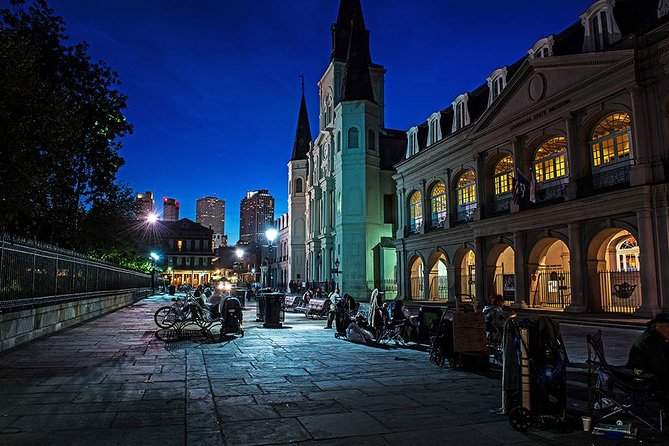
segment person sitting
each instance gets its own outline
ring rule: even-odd
[[[352,342],[366,344],[374,341],[374,334],[368,330],[370,327],[366,322],[364,317],[360,314],[357,314],[355,322],[351,322],[346,329],[346,334],[347,340]]]
[[[649,373],[655,375],[660,390],[663,395],[658,395],[665,405],[669,407],[669,314],[663,313],[659,313],[651,320],[646,324],[647,328],[634,342],[630,350],[628,359],[627,366],[634,369],[635,374],[641,375],[645,373]]]

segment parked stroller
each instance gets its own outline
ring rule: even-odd
[[[559,425],[564,424],[566,408],[566,368],[568,361],[566,350],[561,336],[558,323],[547,317],[540,317],[535,321],[525,320],[519,321],[514,316],[505,323],[504,338],[503,403],[502,410],[508,413],[511,426],[517,431],[524,432],[534,426]]]
[[[435,364],[442,368],[447,358],[453,358],[453,328],[451,319],[447,316],[450,314],[446,311],[443,311],[437,327],[436,334],[430,337],[430,343],[431,345],[429,358],[430,362]]]
[[[219,307],[221,316],[221,336],[228,334],[239,334],[242,338],[244,335],[244,331],[242,327],[243,316],[241,303],[236,297],[227,297],[222,300]]]
[[[355,319],[354,317],[356,313],[358,306],[353,298],[349,294],[345,294],[343,298],[335,305],[335,338],[346,337],[346,329]]]

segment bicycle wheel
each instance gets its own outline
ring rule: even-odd
[[[169,306],[159,308],[154,315],[154,320],[157,326],[161,328],[168,328],[172,327],[177,320],[177,316],[175,311],[173,307]]]

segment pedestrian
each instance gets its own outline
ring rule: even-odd
[[[338,287],[329,295],[329,309],[327,319],[327,323],[325,329],[331,329],[335,316],[335,312],[339,303],[341,299]]]

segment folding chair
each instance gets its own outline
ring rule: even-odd
[[[588,351],[588,380],[589,396],[588,412],[591,417],[596,410],[598,416],[593,418],[593,425],[600,421],[616,416],[628,416],[659,432],[663,432],[663,407],[657,397],[657,381],[655,375],[647,373],[638,374],[631,368],[624,366],[616,366],[608,364],[606,360],[601,329],[595,335],[587,335]],[[657,421],[652,420],[657,415]]]

